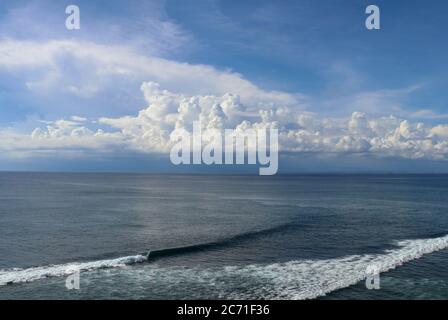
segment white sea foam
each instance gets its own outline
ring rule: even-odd
[[[430,239],[408,240],[397,242],[398,248],[388,250],[382,254],[353,255],[338,259],[318,260],[308,260],[292,261],[285,263],[272,264],[263,266],[257,265],[251,265],[243,267],[225,267],[224,274],[246,277],[250,276],[258,279],[257,283],[263,282],[268,285],[259,286],[247,293],[230,293],[227,298],[253,298],[258,297],[274,299],[312,299],[355,284],[367,277],[366,271],[369,266],[373,266],[380,272],[387,272],[405,263],[419,258],[427,254],[448,248],[448,236]]]
[[[295,299],[300,300],[317,298],[339,289],[346,288],[366,279],[368,267],[372,267],[379,272],[387,272],[405,263],[419,258],[427,254],[448,248],[448,236],[438,238],[400,241],[396,243],[397,247],[378,254],[351,255],[335,259],[317,260],[297,260],[284,263],[264,264],[257,264],[242,266],[229,266],[218,268],[181,268],[177,267],[163,268],[149,265],[136,273],[130,270],[128,274],[129,278],[135,278],[136,284],[146,277],[160,281],[165,288],[169,287],[172,293],[181,286],[189,287],[191,291],[190,298],[202,298],[206,295],[224,299]]]
[[[243,266],[229,266],[213,268],[194,267],[190,268],[182,267],[160,267],[156,264],[147,264],[142,268],[122,270],[127,274],[126,281],[135,281],[133,288],[138,292],[139,282],[142,289],[141,296],[145,296],[147,288],[145,278],[156,280],[152,286],[155,291],[159,282],[163,289],[175,294],[181,286],[189,286],[192,298],[203,298],[203,294],[210,296],[228,299],[312,299],[355,284],[366,278],[366,271],[369,266],[373,266],[382,273],[393,269],[405,263],[419,258],[426,254],[448,248],[448,235],[438,238],[398,241],[395,248],[387,250],[380,254],[364,254],[347,256],[335,259],[317,260],[295,260],[284,263],[264,264],[255,264]],[[148,260],[145,256],[132,256],[118,259],[25,269],[11,270],[0,272],[0,284],[26,282],[51,276],[62,276],[72,273],[75,269],[88,270],[117,267],[140,262]],[[108,288],[104,288],[103,293],[107,295]]]
[[[137,255],[133,256],[130,256],[113,259],[88,262],[71,263],[67,264],[55,265],[35,267],[23,269],[16,268],[7,270],[0,270],[0,286],[10,284],[17,283],[30,282],[44,278],[51,277],[65,276],[73,273],[76,271],[86,271],[98,269],[114,268],[143,262],[147,260],[147,257],[142,255]]]

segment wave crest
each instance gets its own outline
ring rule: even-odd
[[[70,275],[76,271],[85,271],[101,269],[121,267],[147,261],[147,257],[143,255],[131,256],[121,257],[116,259],[102,260],[90,262],[84,262],[56,265],[33,267],[24,269],[16,268],[8,270],[0,270],[0,286],[17,283],[30,282],[49,277],[54,277]]]

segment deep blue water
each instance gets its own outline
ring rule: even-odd
[[[45,173],[0,173],[0,299],[21,298],[90,299],[109,298],[152,299],[263,298],[286,299],[322,298],[329,299],[448,298],[448,249],[448,175],[297,175],[265,177],[255,176]],[[381,267],[381,289],[368,291],[363,280],[366,268],[372,265]],[[80,269],[80,290],[66,290],[65,280],[75,267]]]

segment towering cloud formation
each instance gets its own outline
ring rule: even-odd
[[[130,116],[89,120],[75,116],[68,120],[60,120],[48,123],[45,128],[37,128],[30,134],[19,134],[9,131],[1,131],[0,149],[12,156],[19,154],[23,156],[51,151],[60,153],[77,154],[96,152],[119,152],[168,153],[173,143],[171,136],[180,130],[191,132],[193,121],[200,121],[205,133],[210,129],[278,128],[279,132],[280,152],[297,153],[360,153],[379,157],[386,156],[443,160],[448,160],[448,126],[442,125],[428,127],[421,123],[413,123],[393,116],[373,118],[364,113],[355,112],[346,118],[324,118],[316,114],[297,110],[293,106],[273,105],[263,108],[258,104],[243,104],[238,95],[228,93],[221,95],[183,95],[164,90],[158,83],[146,82],[140,87],[148,106],[135,116]]]

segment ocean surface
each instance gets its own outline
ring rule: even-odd
[[[448,175],[282,175],[267,177],[255,176],[50,173],[0,173],[0,299],[316,299],[448,299]],[[373,267],[380,272],[380,289],[367,289],[365,283],[366,271]],[[79,270],[80,289],[66,289],[66,278]]]

